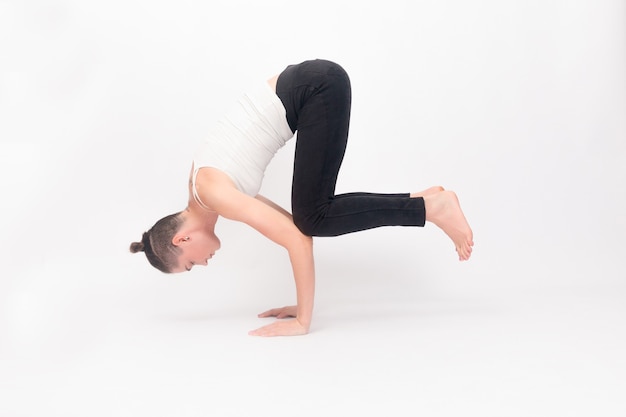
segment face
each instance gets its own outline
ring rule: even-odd
[[[214,233],[203,233],[197,232],[184,237],[178,245],[181,250],[178,260],[178,268],[171,272],[183,272],[190,271],[194,265],[201,265],[206,266],[209,260],[213,257],[215,253],[220,247],[220,241]]]

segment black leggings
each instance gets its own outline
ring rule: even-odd
[[[338,64],[324,60],[312,60],[289,66],[279,75],[276,91],[286,110],[288,124],[293,132],[297,132],[292,189],[292,208],[294,223],[307,236],[334,236],[382,226],[424,226],[425,220],[424,198],[410,198],[408,193],[402,194],[351,193],[335,195],[336,181],[344,155],[348,136],[351,101],[351,90],[349,76]]]

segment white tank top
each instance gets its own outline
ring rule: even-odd
[[[194,171],[192,177],[192,188],[194,197],[199,204],[206,207],[201,201],[196,190],[196,176],[201,167],[213,167],[227,174],[242,193],[255,197],[260,189],[266,167],[279,149],[294,135],[287,122],[285,109],[280,99],[266,81],[263,85],[241,97],[234,108],[216,123],[195,153],[194,160]]]

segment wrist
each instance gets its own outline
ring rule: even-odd
[[[308,332],[310,328],[311,320],[303,320],[300,316],[296,317],[296,321]]]

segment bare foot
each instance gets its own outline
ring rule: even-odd
[[[471,254],[474,243],[472,231],[462,211],[457,197],[455,193],[451,191],[443,191],[425,195],[424,198],[426,213],[426,220],[433,223],[443,230],[451,239],[454,243],[460,260],[468,260]]]
[[[418,197],[422,197],[444,191],[444,188],[440,186],[434,186],[419,192],[411,193],[410,196],[412,198]]]

